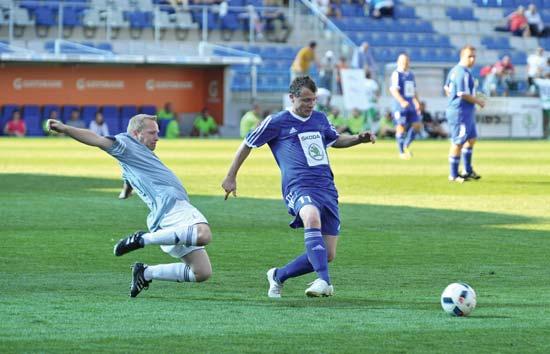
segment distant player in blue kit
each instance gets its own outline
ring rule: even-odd
[[[413,156],[410,150],[410,146],[421,129],[421,121],[418,113],[420,105],[416,90],[416,84],[414,74],[409,70],[410,66],[410,60],[407,54],[403,53],[398,56],[397,63],[397,69],[392,72],[391,79],[390,92],[394,98],[393,109],[393,113],[394,123],[396,127],[396,139],[400,158],[405,159],[409,159]]]
[[[449,180],[454,182],[463,183],[465,180],[472,179],[478,180],[481,176],[475,173],[472,166],[472,161],[473,149],[477,136],[475,117],[475,106],[476,104],[483,108],[486,102],[476,96],[475,83],[474,78],[470,70],[474,66],[476,58],[476,51],[474,47],[467,45],[461,49],[459,63],[449,72],[444,89],[449,99],[446,114],[450,130],[451,140],[451,145],[449,155],[450,173]],[[459,174],[459,167],[461,156],[462,156],[464,170],[462,174]]]
[[[289,90],[292,108],[267,117],[254,131],[249,133],[239,148],[221,187],[226,191],[225,200],[232,193],[236,197],[237,186],[236,179],[238,170],[249,155],[252,148],[268,144],[281,171],[282,179],[282,194],[289,212],[296,218],[289,224],[293,228],[304,227],[304,239],[306,252],[283,267],[268,269],[267,276],[269,284],[268,297],[280,298],[283,286],[287,279],[300,276],[315,271],[318,277],[304,292],[309,297],[332,296],[334,291],[329,274],[328,263],[334,259],[340,227],[338,203],[338,196],[328,158],[326,148],[331,146],[337,148],[346,148],[362,143],[375,143],[375,135],[366,131],[356,135],[339,135],[323,113],[314,110],[317,88],[313,80],[308,76],[296,78],[291,84]]]
[[[130,297],[136,297],[143,289],[147,289],[152,280],[159,280],[179,282],[203,282],[211,276],[212,271],[209,258],[203,246],[209,243],[212,237],[209,225],[200,211],[190,204],[187,192],[177,177],[154,153],[159,136],[159,130],[155,116],[140,114],[130,119],[126,133],[122,133],[112,137],[102,137],[89,130],[68,126],[56,120],[48,120],[48,129],[62,133],[84,144],[97,147],[117,159],[123,171],[123,178],[131,185],[138,196],[143,200],[150,210],[147,220],[149,232],[139,231],[119,241],[114,248],[114,256],[120,256],[149,245],[159,245],[164,252],[181,261],[169,264],[147,265],[137,261],[132,267],[132,280],[130,290]]]

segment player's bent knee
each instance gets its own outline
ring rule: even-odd
[[[211,277],[212,273],[212,268],[210,267],[203,267],[203,268],[195,270],[194,271],[196,282],[203,282],[207,280]]]
[[[212,238],[212,234],[208,224],[198,224],[196,225],[197,229],[197,246],[204,246],[210,243],[210,242]]]

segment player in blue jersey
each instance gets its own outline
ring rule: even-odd
[[[467,45],[461,49],[460,56],[460,61],[449,73],[445,84],[444,89],[449,99],[446,114],[450,130],[451,140],[451,145],[449,154],[450,174],[448,180],[461,183],[469,179],[477,179],[482,178],[473,170],[472,163],[473,149],[477,136],[475,117],[475,106],[476,104],[483,108],[486,104],[482,99],[476,96],[475,82],[470,69],[474,66],[476,58],[476,51],[474,47]],[[461,156],[462,156],[464,170],[463,174],[459,174],[459,167]]]
[[[419,114],[420,105],[416,90],[416,84],[414,74],[409,70],[410,66],[410,60],[407,54],[403,53],[398,56],[397,63],[397,69],[391,74],[391,81],[390,92],[394,98],[393,109],[393,116],[396,129],[396,139],[400,158],[409,160],[412,156],[410,146],[421,129],[421,122]]]
[[[238,171],[252,149],[268,144],[281,171],[282,179],[282,194],[290,214],[296,218],[289,224],[293,228],[304,228],[304,239],[306,252],[283,267],[268,269],[267,276],[269,284],[268,297],[281,298],[283,283],[288,279],[316,271],[318,277],[305,292],[307,296],[333,296],[333,287],[329,276],[328,263],[334,259],[340,226],[338,203],[338,196],[328,158],[326,148],[331,146],[337,148],[346,148],[362,143],[375,143],[375,135],[365,131],[356,135],[339,135],[323,113],[314,110],[317,88],[313,80],[308,76],[296,78],[291,84],[289,91],[292,108],[267,117],[254,131],[249,133],[239,148],[226,177],[222,183],[226,199],[232,193],[236,197],[237,186],[236,179]]]
[[[159,245],[165,253],[182,261],[170,264],[148,265],[138,262],[132,266],[132,279],[130,297],[136,297],[142,290],[147,288],[153,279],[182,282],[200,282],[208,279],[212,272],[209,258],[204,247],[211,239],[211,232],[205,217],[194,207],[190,204],[187,193],[182,184],[173,172],[164,165],[154,153],[158,139],[159,130],[155,116],[140,114],[131,118],[126,133],[119,134],[114,137],[101,137],[86,129],[80,129],[68,126],[56,120],[47,121],[49,129],[69,136],[82,143],[100,148],[118,160],[123,172],[123,178],[130,183],[134,190],[151,210],[147,220],[149,232],[138,231],[118,242],[114,248],[114,255],[119,256],[148,245]]]

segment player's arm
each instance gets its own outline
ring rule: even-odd
[[[357,145],[363,143],[370,143],[374,144],[376,142],[376,138],[375,134],[368,131],[365,131],[355,135],[344,134],[340,135],[337,139],[332,145],[333,147],[338,148],[345,148]]]
[[[62,122],[52,119],[47,122],[47,126],[48,130],[50,130],[67,135],[76,140],[87,145],[98,147],[104,150],[108,149],[112,146],[114,142],[108,138],[102,137],[91,131],[90,130],[77,128],[63,124]]]
[[[225,201],[232,192],[234,197],[236,197],[236,189],[237,191],[236,179],[238,171],[246,159],[249,155],[252,148],[250,147],[243,141],[239,148],[226,176],[222,183],[222,187],[225,191]]]
[[[482,109],[485,105],[485,101],[479,98],[469,94],[463,93],[458,95],[460,96],[460,98],[470,103],[479,105]]]

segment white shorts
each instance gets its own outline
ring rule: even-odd
[[[186,230],[189,226],[201,223],[207,223],[207,221],[200,211],[188,202],[182,200],[178,200],[170,211],[165,215],[160,224],[160,229],[167,229],[172,228],[182,230]],[[196,250],[205,248],[202,246],[168,245],[161,245],[160,247],[163,251],[171,256],[179,259],[184,256]]]

